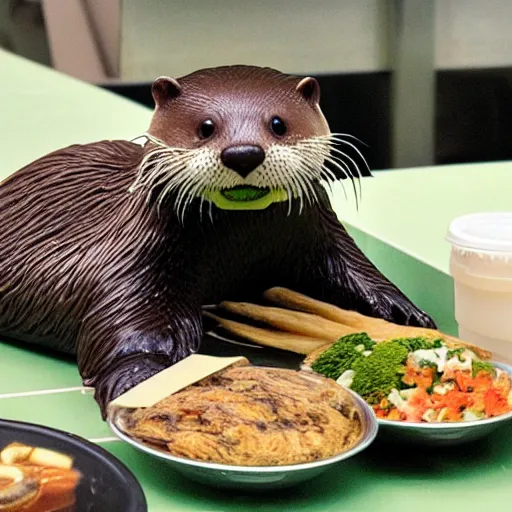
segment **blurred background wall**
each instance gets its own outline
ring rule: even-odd
[[[512,0],[500,0],[214,0],[0,0],[0,46],[20,55],[152,107],[150,84],[159,75],[180,76],[202,67],[239,63],[271,66],[290,73],[316,76],[322,85],[322,107],[333,131],[353,134],[367,145],[360,146],[373,169],[390,169],[408,166],[512,159],[512,32],[509,27],[512,16]]]

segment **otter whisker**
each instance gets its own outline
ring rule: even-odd
[[[319,169],[322,164],[322,157],[315,161],[309,154],[309,148],[306,153],[299,143],[295,146],[296,156],[296,162],[295,175],[299,180],[301,187],[310,203],[312,200],[310,196],[311,191],[316,198],[316,193],[312,184],[312,180],[320,179],[321,175]]]
[[[314,144],[306,143],[308,153],[312,153],[317,158],[313,158],[310,154],[302,154],[301,157],[307,164],[310,169],[318,180],[325,179],[332,194],[332,182],[337,181],[336,177],[332,171],[326,167],[324,162],[329,156],[329,151],[325,144],[321,143],[317,143],[317,148]],[[345,196],[348,199],[343,181],[341,181],[342,188]],[[341,169],[344,175],[348,177],[348,175]]]
[[[297,154],[292,154],[290,160],[295,160],[294,164],[295,165],[288,170],[289,177],[295,185],[297,194],[299,199],[299,214],[302,213],[304,206],[304,194],[307,197],[309,202],[311,201],[307,187],[305,178],[300,171],[300,168],[302,164],[301,161],[303,155]]]
[[[295,148],[309,152],[313,150],[316,154],[320,156],[329,154],[330,149],[330,145],[328,141],[320,139],[317,136],[313,138],[305,139],[295,144]]]
[[[319,174],[319,179],[324,179],[332,195],[333,191],[332,184],[338,181],[335,175],[332,170],[327,167],[324,162],[321,163]],[[340,181],[345,198],[348,200],[348,196],[343,181],[344,180]],[[316,162],[308,161],[309,165],[315,165],[316,168]]]
[[[153,191],[165,183],[168,183],[163,190],[159,194],[157,198],[157,208],[158,214],[160,211],[160,205],[163,199],[167,195],[168,187],[173,184],[167,173],[165,177],[163,176],[157,181],[151,184],[149,188],[146,198],[146,203],[149,204]],[[186,170],[186,166],[182,166],[175,169],[175,174],[178,175]]]
[[[193,153],[189,152],[186,154],[178,154],[178,155],[168,152],[161,156],[160,154],[158,158],[155,163],[151,163],[153,168],[149,172],[154,174],[155,169],[161,172],[165,172],[170,165],[185,163],[188,164],[193,157]]]
[[[327,136],[330,137],[336,137],[343,138],[341,137],[349,138],[353,139],[369,148],[368,144],[367,144],[358,138],[351,134],[343,133],[338,133],[334,132]]]
[[[137,178],[130,188],[130,193],[140,188],[149,187],[153,188],[160,185],[170,177],[170,175],[174,175],[187,167],[184,165],[190,158],[190,154],[181,154],[177,156],[168,150],[159,149],[149,153],[143,160],[140,166]],[[163,177],[166,179],[158,179]]]
[[[338,181],[335,176],[334,173],[324,164],[321,170],[328,176],[332,176],[335,178],[328,179],[326,180],[330,187],[331,193],[332,191],[332,184]],[[348,195],[346,191],[345,185],[343,180],[340,181],[344,193],[345,199],[348,200]],[[330,162],[332,165],[336,166],[336,163]]]
[[[168,147],[166,148],[161,148],[152,150],[146,154],[139,165],[139,169],[145,169],[148,165],[152,165],[156,162],[163,156],[169,156],[174,158],[183,156],[187,156],[194,150],[190,150],[178,148],[172,148]]]
[[[355,180],[362,175],[355,160],[336,147],[336,143],[341,142],[355,148],[351,143],[338,139],[339,136],[328,135],[302,140],[291,146],[273,146],[267,153],[267,158],[261,169],[246,180],[219,164],[215,154],[204,153],[204,150],[190,150],[168,147],[162,141],[151,140],[157,147],[146,154],[139,168],[139,172],[132,189],[143,187],[155,188],[163,186],[157,198],[158,213],[164,201],[171,195],[177,192],[173,208],[181,222],[184,222],[186,213],[196,197],[200,197],[199,210],[202,218],[206,190],[219,191],[246,184],[278,190],[286,190],[288,201],[288,216],[293,211],[293,198],[298,200],[301,214],[306,201],[310,205],[318,201],[318,191],[315,182],[325,181],[332,194],[332,184],[338,180],[339,174],[343,177],[351,179],[357,204],[358,196]],[[342,179],[341,183],[346,199],[347,192]],[[355,174],[350,170],[349,163],[355,167]]]
[[[225,173],[222,177],[215,185],[215,189],[221,189],[232,188],[238,185],[243,185],[244,183],[243,178],[239,177],[234,173]]]
[[[167,173],[162,173],[158,179],[152,183],[152,189],[156,188],[166,183],[169,183],[172,179],[176,179],[180,174],[185,172],[187,168],[187,164],[182,164],[181,166],[177,166],[173,168],[167,168]]]
[[[304,145],[308,145],[307,152],[313,153],[317,155],[324,160],[330,156],[332,157],[331,151],[331,147],[324,141],[308,140]],[[352,179],[356,178],[350,170],[348,166],[345,162],[341,161],[344,167],[343,169],[338,167],[344,177],[348,179]]]
[[[305,151],[309,154],[315,155],[318,159],[322,161],[331,154],[331,148],[329,144],[324,141],[313,140],[309,140],[304,142],[302,145],[306,147]],[[348,173],[344,173],[344,177],[349,178],[350,170]]]
[[[299,215],[302,211],[304,206],[304,197],[303,199],[304,194],[303,190],[302,181],[296,174],[295,169],[290,169],[288,178],[292,183],[293,187],[292,192],[293,197],[299,200]]]
[[[267,150],[266,158],[265,161],[254,176],[249,175],[248,180],[248,184],[256,186],[275,188],[281,188],[283,184],[282,179],[285,174],[286,170],[289,165],[289,156],[291,152],[291,148],[274,145]],[[285,167],[282,162],[287,162]]]
[[[171,190],[180,185],[180,191],[177,198],[175,208],[183,223],[186,212],[192,204],[196,197],[200,196],[200,202],[199,206],[200,214],[200,218],[202,221],[202,214],[203,204],[205,200],[204,194],[208,189],[208,175],[205,171],[204,155],[200,155],[200,159],[190,163],[188,170],[194,170],[184,179],[182,179],[173,186]]]
[[[174,190],[180,186],[180,190],[176,199],[174,208],[179,218],[180,216],[180,210],[182,207],[182,203],[185,198],[185,202],[182,208],[185,208],[188,202],[188,198],[187,194],[192,186],[202,179],[198,172],[194,173],[179,175],[166,186],[165,191],[160,197],[160,202]],[[184,219],[184,211],[183,215],[182,219]]]
[[[176,169],[182,169],[187,167],[189,159],[189,157],[178,158],[170,157],[161,158],[148,173],[144,181],[147,186],[153,181],[153,185],[157,179],[160,185],[163,180],[168,179],[176,174]]]
[[[335,146],[338,144],[344,144],[354,149],[363,161],[366,167],[371,174],[370,168],[366,160],[360,150],[353,144],[340,137],[349,137],[348,134],[331,134],[329,135],[316,137],[315,139],[327,144],[332,152],[336,152],[349,160],[355,168],[356,174],[355,177],[351,171],[349,175],[359,180],[359,197],[362,198],[362,189],[360,179],[362,178],[362,174],[358,165],[353,158]],[[356,137],[350,136],[351,137],[360,142]]]
[[[323,178],[330,183],[333,182],[337,182],[336,177],[333,171],[326,166],[323,162],[320,173],[322,178]],[[343,181],[342,185],[344,189]]]
[[[292,212],[292,208],[293,202],[292,192],[291,188],[289,184],[287,184],[286,183],[285,188],[287,195],[288,201],[288,207],[287,216],[290,216]]]
[[[267,153],[267,159],[256,178],[249,182],[256,186],[264,186],[268,185],[272,190],[278,190],[283,188],[286,190],[288,203],[288,211],[287,216],[291,215],[293,204],[293,200],[295,196],[299,196],[300,186],[296,179],[294,179],[293,173],[290,168],[295,167],[294,159],[297,159],[297,156],[291,148],[285,148],[278,146],[273,146]],[[288,179],[283,182],[281,170],[287,171]],[[284,167],[282,161],[286,161],[288,165]],[[291,166],[288,164],[292,162]]]
[[[213,224],[213,215],[212,208],[213,210],[213,205],[212,201],[209,201],[209,215],[211,223]]]
[[[310,154],[302,155],[303,161],[307,163],[315,178],[320,179],[322,178],[325,159],[330,155],[328,154],[326,155],[322,153],[317,152],[313,149],[314,156],[318,158],[314,158]],[[332,180],[336,181],[336,177],[334,173],[326,168],[327,173],[325,174]]]
[[[302,162],[300,163],[302,164],[295,169],[295,174],[298,179],[302,185],[302,188],[305,194],[308,201],[309,205],[311,205],[318,200],[317,194],[312,182],[308,175],[309,171],[308,167]]]
[[[310,190],[312,194],[312,199],[310,199],[310,205],[317,203],[318,203],[319,200],[316,189],[315,188],[310,180],[306,180],[306,184],[307,186]]]
[[[333,144],[337,143],[339,144],[343,144],[347,145],[356,151],[356,152],[363,161],[370,175],[372,175],[371,169],[370,168],[368,164],[361,151],[353,144],[345,140],[338,137],[334,134],[331,136],[331,140]],[[355,163],[356,168],[359,173],[359,177],[362,178],[362,174],[360,173],[359,166],[358,167]],[[344,153],[343,154],[348,157],[349,156]]]
[[[207,193],[208,189],[208,187],[204,184],[202,184],[202,188],[198,189],[199,190],[194,190],[194,193],[198,195],[200,200],[199,207],[200,222],[202,222],[203,218],[203,207],[206,200],[205,194]]]
[[[293,188],[291,190],[293,197],[295,197],[299,199],[299,214],[302,213],[302,212],[304,205],[302,187],[300,182],[295,174],[295,172],[290,170],[289,173],[289,177],[292,182]]]
[[[321,165],[327,156],[331,155],[331,147],[329,143],[324,140],[313,139],[309,139],[299,144],[304,148],[304,151],[311,155],[312,154],[316,156],[322,162],[317,162]],[[351,174],[349,170],[347,169],[348,172],[342,174],[347,178],[349,178]]]
[[[321,142],[315,141],[311,141],[312,146],[319,144],[323,148],[324,144],[328,145],[330,150],[328,155],[324,159],[335,166],[344,176],[352,181],[356,202],[358,207],[357,189],[355,187],[355,180],[358,180],[359,184],[359,199],[363,198],[362,197],[360,177],[362,177],[356,162],[348,155],[341,151],[332,144],[328,142],[326,144],[325,139]],[[343,161],[340,156],[333,153],[339,153],[343,156],[351,161],[357,171],[356,177],[350,170],[346,162]],[[314,149],[310,149],[310,151],[315,151]]]
[[[192,175],[187,177],[180,185],[180,190],[177,196],[175,203],[174,208],[179,220],[183,226],[184,222],[185,212],[191,200],[190,190],[192,189],[197,182],[197,180],[195,176]]]
[[[207,190],[208,186],[208,182],[205,178],[204,174],[201,174],[196,181],[196,185],[192,190],[190,193],[192,197],[192,198],[199,197],[203,198],[204,194]]]
[[[280,164],[278,161],[277,165],[270,165],[269,167],[271,168],[271,172],[268,179],[266,183],[262,180],[258,180],[260,185],[264,186],[268,185],[271,189],[279,189],[281,184],[277,172],[280,169],[276,169]]]
[[[357,176],[354,176],[357,180],[363,177],[359,167],[353,158],[352,158],[346,153],[333,145],[331,148],[331,151],[336,153],[348,159],[352,164],[357,172]]]
[[[319,199],[318,197],[317,190],[314,185],[314,184],[311,180],[307,180],[306,183],[308,187],[311,190],[313,198],[313,203],[317,203]]]
[[[331,147],[326,139],[314,138],[316,139],[308,139],[300,143],[301,149],[305,148],[301,158],[306,162],[313,173],[319,179],[325,179],[332,194],[332,182],[337,181],[336,177],[332,170],[327,167],[326,163],[333,165],[342,175],[351,180],[356,202],[356,208],[359,208],[359,200],[356,186],[355,185],[355,179],[360,179],[352,174],[344,161],[330,151]],[[341,184],[345,198],[349,199],[342,179]],[[307,151],[306,156],[304,153]]]
[[[168,147],[156,147],[158,148],[153,148],[147,152],[144,156],[142,160],[141,165],[142,166],[150,160],[163,154],[169,154],[172,150],[172,148]],[[175,150],[179,151],[177,148]],[[183,151],[185,150],[180,150]]]
[[[193,158],[193,153],[188,151],[185,153],[178,153],[166,151],[162,151],[151,155],[149,155],[153,157],[147,160],[150,167],[157,168],[162,168],[170,163],[179,162],[186,162]]]
[[[320,180],[322,177],[322,169],[323,161],[319,160],[318,158],[314,158],[310,155],[303,155],[302,157],[303,163],[302,161],[303,166],[305,165],[309,172],[309,176],[314,179]]]
[[[147,172],[148,167],[149,169],[149,173],[153,173],[152,172],[151,166],[154,165],[149,163],[150,158],[154,155],[151,153],[144,157],[139,167],[138,173],[134,182],[129,188],[130,194],[138,188],[141,187],[146,180]]]
[[[336,154],[331,154],[332,164],[335,160],[340,164],[347,165],[341,158],[342,156],[349,159],[357,170],[358,174],[357,176],[353,176],[351,172],[351,178],[355,188],[354,177],[358,181],[359,189],[359,197],[362,201],[362,187],[361,183],[362,175],[355,161],[348,155],[337,148],[333,147],[332,149],[333,153],[338,153]]]
[[[359,156],[363,161],[369,173],[370,171],[371,174],[371,170],[364,156],[360,150],[353,144],[337,136],[339,134],[332,134],[328,136],[325,136],[329,141],[347,145],[356,151]]]
[[[142,135],[145,136],[149,140],[155,144],[166,148],[170,148],[169,147],[165,142],[149,133],[150,132],[146,132]]]
[[[157,205],[158,213],[160,210],[160,206],[163,200],[168,194],[176,185],[180,183],[180,176],[183,175],[187,168],[187,166],[183,164],[177,164],[173,167],[166,167],[167,171],[165,174],[161,174],[159,179],[153,184],[148,195],[148,200],[152,190],[161,185],[167,182],[167,183],[159,194],[157,201]]]
[[[326,179],[325,182],[326,182],[329,189],[329,191],[332,197],[333,191],[333,185],[334,181],[329,179]],[[346,200],[348,200],[347,194],[344,186],[342,182],[342,187],[344,194]],[[324,166],[323,169],[326,169]]]
[[[156,155],[153,159],[149,159],[145,167],[141,167],[141,182],[147,184],[157,178],[162,174],[166,174],[171,168],[179,164],[187,163],[190,159],[190,154],[180,155],[176,155],[166,152]]]
[[[197,195],[204,187],[202,176],[199,174],[194,177],[194,180],[190,180],[190,184],[183,187],[182,191],[180,193],[182,197],[187,197],[182,207],[182,224],[184,221],[185,214],[187,210],[193,202]]]
[[[183,180],[187,177],[185,173],[180,173],[175,176],[171,179],[167,183],[160,193],[157,200],[157,209],[159,213],[161,204],[168,195],[176,188],[182,184]]]
[[[303,207],[303,198],[302,187],[293,170],[289,170],[289,180],[292,182],[286,184],[288,194],[289,198],[289,212],[291,212],[292,206],[292,199],[295,197],[299,199],[299,214],[302,213]]]
[[[161,155],[172,155],[177,156],[189,153],[194,150],[182,148],[173,147],[167,146],[169,147],[161,147],[153,148],[146,153],[142,161],[147,161],[152,159]]]
[[[341,171],[343,172],[344,171],[344,167],[342,167],[343,162],[331,156],[329,156],[326,160]],[[356,203],[356,209],[359,209],[359,203],[361,198],[360,195],[358,196],[357,190],[354,178],[350,176],[353,192],[354,190],[354,196]],[[345,195],[347,198],[346,194]]]
[[[317,194],[313,182],[321,177],[321,173],[320,169],[324,160],[319,157],[315,163],[315,158],[311,158],[307,166],[305,160],[310,148],[306,148],[299,141],[291,147],[275,146],[270,149],[267,154],[268,167],[263,169],[266,182],[265,185],[271,181],[272,186],[276,180],[277,188],[282,188],[286,189],[289,197],[294,197],[299,200],[300,206],[299,213],[302,213],[305,199],[310,205],[317,200]],[[252,184],[259,185],[259,181],[257,178]],[[290,212],[292,208],[290,204],[289,208]],[[282,162],[287,162],[284,166]]]

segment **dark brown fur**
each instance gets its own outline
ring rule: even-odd
[[[234,211],[212,210],[212,217],[201,217],[192,207],[181,226],[170,203],[164,203],[159,214],[145,191],[128,193],[147,149],[127,141],[103,141],[85,145],[76,145],[48,154],[17,172],[0,185],[0,335],[53,348],[77,355],[79,370],[85,384],[95,386],[96,397],[104,414],[108,401],[158,371],[198,349],[202,336],[201,305],[227,299],[250,300],[272,286],[285,286],[338,305],[405,324],[434,327],[433,320],[419,310],[366,259],[339,222],[320,183],[314,184],[320,200],[299,214],[297,203],[287,216],[287,204],[275,204],[262,211]],[[293,129],[289,141],[324,130],[315,84],[298,95],[296,91],[297,79],[272,71],[241,67],[203,71],[180,80],[181,91],[172,81],[156,81],[154,91],[157,109],[149,132],[173,146],[196,147],[202,143],[195,138],[196,126],[205,115],[220,115],[219,124],[225,128],[214,144],[258,142],[268,146],[259,117],[275,102],[275,111],[290,120]],[[226,116],[236,121],[226,125]]]

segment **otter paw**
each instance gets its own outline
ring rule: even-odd
[[[402,308],[398,305],[392,307],[392,320],[394,323],[408,326],[436,329],[437,327],[432,318],[424,312],[412,306],[406,308]]]
[[[94,397],[100,408],[102,419],[105,420],[107,415],[107,407],[110,402],[125,392],[169,366],[173,362],[163,355],[135,354],[115,360],[107,371],[98,377],[94,389]]]
[[[432,318],[413,304],[406,298],[399,297],[397,298],[388,298],[375,300],[373,304],[374,308],[374,315],[399,325],[436,329],[436,325]]]

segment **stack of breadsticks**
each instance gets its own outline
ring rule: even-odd
[[[270,306],[238,302],[221,302],[214,312],[205,310],[204,315],[214,320],[225,330],[239,337],[254,343],[306,355],[305,365],[315,359],[341,337],[354,333],[366,332],[375,342],[402,337],[417,337],[442,338],[447,345],[455,348],[464,346],[472,350],[482,359],[491,359],[489,352],[434,329],[398,325],[384,320],[363,315],[354,311],[345,310],[338,307],[306,296],[288,289],[276,287],[265,292],[263,297]],[[247,319],[249,323],[222,317],[222,311],[243,319]],[[250,324],[256,322],[257,326]]]

